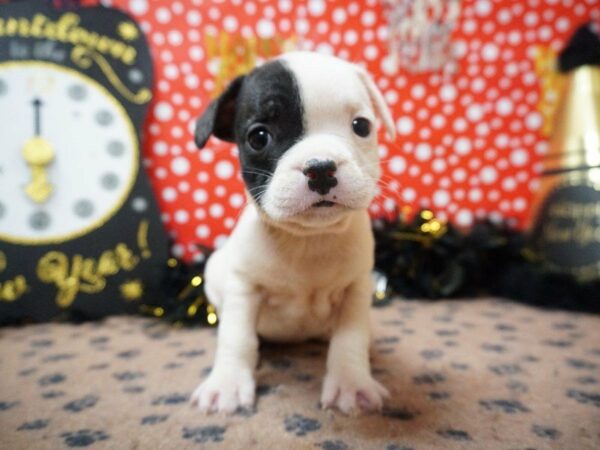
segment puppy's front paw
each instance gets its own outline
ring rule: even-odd
[[[337,408],[342,412],[346,414],[354,414],[363,411],[380,411],[383,405],[383,399],[389,397],[389,393],[386,388],[378,382],[369,374],[354,374],[349,371],[346,373],[328,373],[325,378],[321,398],[321,404],[322,408]]]
[[[215,412],[222,412],[228,414],[234,413],[240,407],[253,407],[255,396],[255,382],[251,370],[245,369],[246,370],[217,371],[213,370],[207,379],[198,386],[191,396],[192,405],[196,405],[201,412],[207,414]]]

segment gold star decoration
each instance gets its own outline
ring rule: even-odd
[[[117,31],[121,38],[125,40],[130,41],[135,40],[139,35],[138,30],[134,24],[130,22],[122,22],[117,26]]]
[[[138,279],[133,280],[128,280],[120,285],[120,292],[122,297],[127,301],[136,301],[140,299],[143,293],[144,288],[142,282]]]

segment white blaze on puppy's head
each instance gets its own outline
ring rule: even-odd
[[[293,52],[284,55],[235,80],[221,97],[212,103],[197,123],[196,140],[201,148],[210,134],[238,143],[243,178],[248,191],[264,214],[273,222],[317,229],[324,228],[338,222],[351,211],[367,209],[375,194],[380,171],[377,153],[377,139],[376,120],[381,119],[391,137],[395,134],[393,121],[379,91],[364,69],[337,58],[309,52]]]

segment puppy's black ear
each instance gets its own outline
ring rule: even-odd
[[[220,96],[211,102],[203,114],[197,119],[195,131],[195,142],[199,149],[204,147],[211,134],[222,140],[233,142],[235,137],[234,134],[234,124],[237,98],[245,77],[246,76],[242,75],[234,79]]]

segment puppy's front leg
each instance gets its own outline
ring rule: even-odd
[[[337,320],[330,343],[327,360],[327,372],[324,382],[321,399],[322,408],[336,407],[345,414],[351,414],[360,410],[371,411],[380,410],[383,404],[383,398],[389,395],[387,389],[371,377],[369,357],[370,331],[371,279],[368,275],[349,288],[340,306]]]
[[[258,340],[256,332],[256,325],[257,315],[260,304],[260,296],[249,289],[238,289],[233,292],[228,289],[221,308],[217,347],[214,364],[210,374],[206,380],[198,386],[192,395],[192,402],[197,404],[200,410],[205,413],[218,412],[233,413],[240,407],[252,407],[255,399],[255,391],[254,370],[257,364],[258,352]]]

